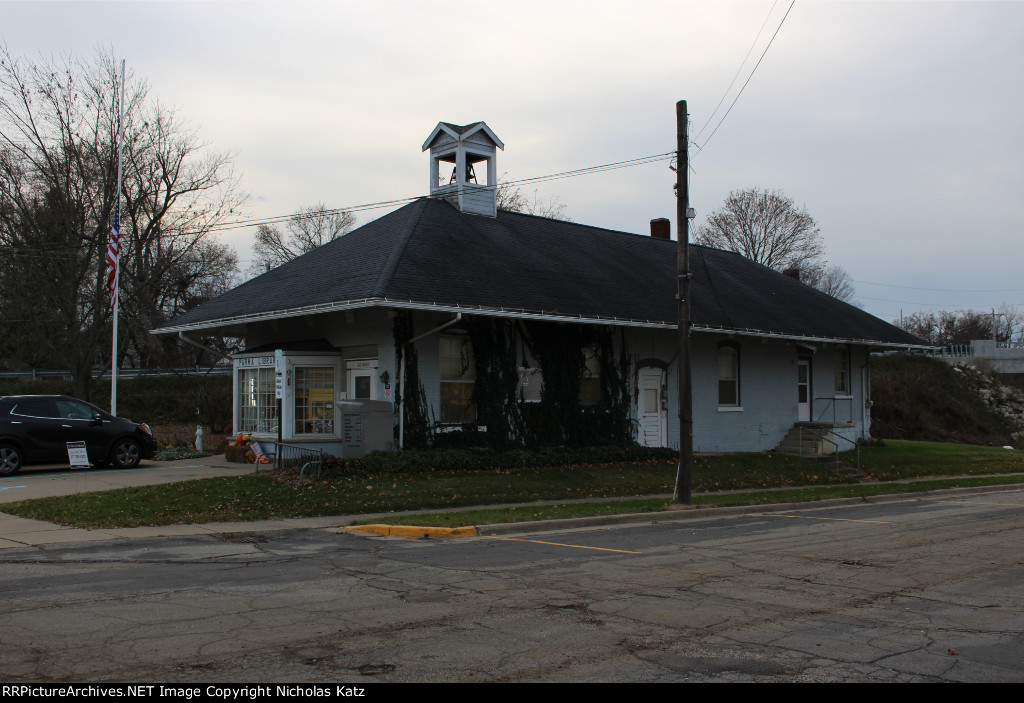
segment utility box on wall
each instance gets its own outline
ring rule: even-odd
[[[337,402],[342,421],[341,425],[345,457],[359,457],[376,450],[390,451],[394,449],[393,420],[394,405],[390,402],[375,400],[346,400]]]

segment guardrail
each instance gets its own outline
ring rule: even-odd
[[[148,369],[130,368],[118,369],[118,379],[128,379],[157,376],[206,375],[229,375],[232,371],[231,365],[218,365],[213,367],[188,367]],[[0,371],[0,378],[5,379],[37,380],[42,379],[60,379],[69,380],[74,376],[70,370],[47,370],[33,369],[28,371]],[[111,372],[109,368],[102,371],[98,368],[93,368],[91,378],[110,378]]]

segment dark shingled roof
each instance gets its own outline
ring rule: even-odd
[[[451,123],[445,122],[441,123],[455,132],[461,135],[482,122],[478,121],[465,125],[455,125]]]
[[[444,200],[424,197],[234,289],[166,324],[161,331],[205,328],[297,308],[368,300],[433,305],[445,308],[479,308],[553,316],[672,326],[676,325],[676,242],[506,211],[493,218],[463,214]],[[826,339],[864,340],[889,345],[924,345],[919,339],[867,313],[735,253],[691,245],[693,328],[711,328]]]

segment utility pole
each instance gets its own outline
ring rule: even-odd
[[[692,430],[692,390],[690,328],[690,272],[688,247],[690,210],[688,188],[688,143],[687,104],[684,99],[676,103],[677,129],[677,180],[676,185],[678,244],[677,267],[679,397],[679,437],[680,447],[674,496],[676,502],[688,505],[692,502],[693,443]]]

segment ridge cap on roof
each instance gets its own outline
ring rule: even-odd
[[[453,123],[443,121],[440,123],[450,128],[460,134],[464,133],[470,129],[475,126],[483,123],[483,121],[476,121],[462,125],[457,125]]]
[[[518,211],[499,208],[497,213],[501,213],[544,220],[554,223],[558,223],[565,226],[577,227],[595,231],[605,232],[618,235],[623,235],[656,241],[671,241],[675,244],[675,240],[661,240],[642,233],[628,232],[624,230],[620,230],[588,224],[571,220],[567,220]]]
[[[374,295],[383,295],[406,249],[412,234],[421,219],[426,208],[427,197],[421,197],[389,214],[394,214],[407,207],[418,209],[406,222],[404,229],[399,236],[399,240],[393,248],[386,263],[382,268],[379,274],[373,290]]]

